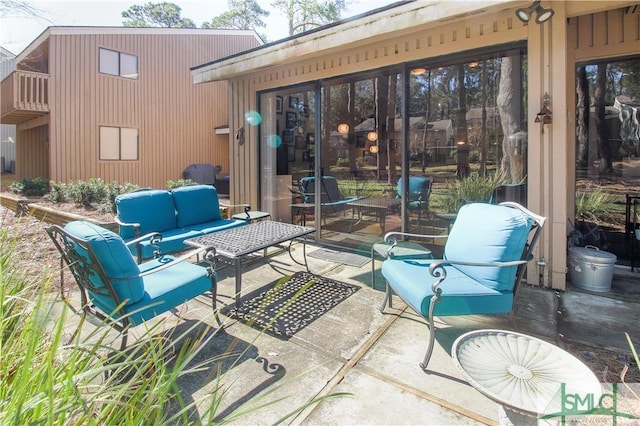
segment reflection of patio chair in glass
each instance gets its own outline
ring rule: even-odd
[[[527,206],[527,184],[517,184],[513,183],[511,184],[504,184],[495,187],[491,195],[489,202],[491,204],[498,204],[507,201],[515,202],[523,206]]]
[[[418,226],[420,226],[422,216],[428,214],[429,204],[429,199],[433,182],[432,178],[424,176],[409,176],[409,183],[407,207],[409,211],[417,211],[418,217]],[[400,178],[397,185],[397,198],[401,198],[403,190],[403,180]]]
[[[321,204],[323,213],[334,213],[343,211],[349,208],[348,203],[360,199],[357,196],[343,197],[340,192],[337,181],[334,176],[321,176]],[[305,177],[300,180],[300,191],[304,203],[308,203],[312,204],[316,202],[315,187],[315,177]]]

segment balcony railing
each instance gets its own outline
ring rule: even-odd
[[[47,74],[25,71],[15,71],[2,81],[0,89],[1,97],[1,124],[18,124],[41,116],[49,112],[49,75]]]

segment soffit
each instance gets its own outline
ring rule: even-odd
[[[366,45],[392,37],[396,37],[415,32],[422,29],[472,19],[478,16],[496,12],[512,7],[517,7],[527,2],[507,0],[481,0],[472,2],[444,0],[418,0],[394,8],[328,27],[319,31],[315,31],[268,45],[243,53],[192,68],[191,70],[194,83],[226,80],[294,61],[300,61]]]

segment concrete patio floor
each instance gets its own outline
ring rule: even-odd
[[[439,321],[435,350],[429,365],[430,373],[425,373],[418,366],[424,355],[428,337],[428,328],[423,319],[406,310],[398,299],[393,310],[378,311],[385,293],[369,287],[371,263],[356,268],[307,256],[310,271],[315,274],[359,286],[359,290],[286,340],[259,331],[233,319],[222,316],[224,327],[203,349],[198,358],[214,357],[230,352],[237,354],[224,365],[222,385],[226,393],[217,412],[218,419],[224,418],[235,410],[247,408],[248,412],[233,422],[234,424],[259,425],[273,424],[315,397],[344,392],[350,395],[325,400],[287,419],[283,424],[328,425],[393,425],[412,424],[431,425],[498,424],[500,406],[473,388],[456,368],[449,352],[455,339],[467,331],[485,328],[514,329],[508,317],[447,317],[445,322]],[[244,269],[242,295],[247,294],[305,268],[292,263],[287,253],[280,253],[266,260],[251,261]],[[202,296],[182,306],[178,316],[169,312],[162,317],[164,329],[186,330],[201,321],[215,326],[209,297]],[[181,385],[182,395],[186,402],[203,399],[216,385],[216,371],[207,371],[184,380]],[[520,332],[537,335],[553,342],[556,331],[553,325],[545,332],[546,314],[536,311],[535,320],[517,324]],[[218,307],[233,303],[234,285],[233,267],[219,271]],[[302,256],[301,244],[294,244],[295,257]],[[133,340],[143,327],[133,328],[129,340]],[[196,425],[199,420],[200,410],[191,417]],[[319,248],[308,244],[307,253]],[[265,408],[251,408],[269,402]]]

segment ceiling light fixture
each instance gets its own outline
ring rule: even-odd
[[[411,70],[410,73],[413,75],[419,75],[423,74],[427,72],[427,69],[422,67],[418,67]]]

